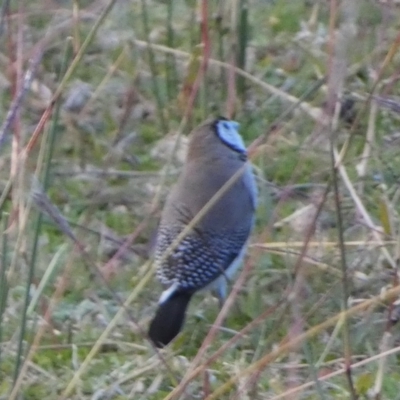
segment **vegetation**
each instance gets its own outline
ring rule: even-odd
[[[399,9],[395,1],[361,0],[331,1],[239,0],[234,1],[182,0],[70,0],[2,1],[0,40],[0,332],[0,399],[368,399],[400,399],[399,275],[400,149],[398,126]],[[184,331],[169,348],[157,352],[148,341],[145,333],[161,290],[151,264],[151,246],[165,196],[180,170],[190,129],[211,116],[224,115],[238,120],[258,177],[261,199],[246,262],[222,311],[209,293],[199,294],[192,303]]]

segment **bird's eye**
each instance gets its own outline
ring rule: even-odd
[[[216,132],[220,140],[225,144],[231,148],[231,149],[240,153],[246,153],[246,148],[241,136],[238,131],[239,125],[236,121],[224,120],[217,121],[215,126],[216,128]]]

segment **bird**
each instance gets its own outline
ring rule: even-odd
[[[154,255],[157,277],[165,289],[159,298],[158,307],[149,327],[148,336],[155,346],[159,348],[165,347],[176,337],[183,327],[188,304],[195,293],[204,289],[209,289],[215,294],[222,305],[227,295],[227,283],[233,278],[244,257],[249,237],[254,225],[258,191],[252,166],[247,158],[247,150],[239,131],[239,123],[223,117],[219,117],[205,122],[190,133],[186,158],[177,182],[167,197],[156,236]],[[176,246],[172,246],[177,238],[212,198],[214,200],[206,211]],[[225,191],[220,189],[225,185]],[[218,198],[218,191],[222,192]]]

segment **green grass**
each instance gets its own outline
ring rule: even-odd
[[[342,2],[334,15],[336,2],[242,0],[235,2],[165,0],[121,1],[106,12],[95,1],[79,2],[12,1],[0,43],[0,114],[4,123],[16,95],[17,76],[23,76],[38,51],[37,43],[51,30],[51,39],[43,43],[43,55],[34,74],[35,81],[19,108],[6,140],[0,147],[0,328],[0,399],[169,399],[173,398],[250,399],[399,399],[399,328],[388,319],[399,314],[398,292],[364,308],[352,309],[398,285],[390,260],[398,260],[400,160],[397,113],[380,102],[374,119],[369,95],[397,101],[397,42],[399,10],[393,5],[366,0]],[[246,144],[258,143],[251,156],[259,177],[260,195],[256,226],[246,260],[246,277],[221,327],[206,341],[207,349],[197,358],[204,340],[212,330],[220,310],[210,293],[199,293],[193,298],[183,332],[166,350],[156,354],[144,335],[162,289],[149,268],[150,247],[165,197],[180,171],[184,146],[182,141],[175,146],[176,132],[186,136],[193,127],[212,115],[227,115],[239,121]],[[336,120],[334,130],[309,114],[325,108],[334,91],[356,100],[352,120]],[[209,63],[205,73],[195,56],[203,54],[200,18],[203,5],[208,4]],[[60,111],[53,110],[32,149],[26,146],[49,102],[49,93]],[[339,197],[336,201],[330,147],[344,152],[343,170],[337,170]],[[65,108],[73,89],[89,83],[91,100],[76,100],[75,110]],[[228,85],[232,59],[250,75],[234,76],[235,99]],[[193,88],[198,75],[201,81],[192,108],[182,86]],[[50,206],[60,222],[60,215],[70,222],[71,232],[47,214]],[[126,252],[115,259],[121,245],[134,231],[134,237]],[[305,111],[289,108],[307,92]],[[343,369],[346,362],[356,366],[351,371],[351,385]],[[34,174],[45,190],[31,189]],[[79,3],[81,19],[74,18],[73,5]],[[37,294],[39,299],[32,313],[28,305]],[[204,368],[195,376],[185,380],[200,364]],[[82,53],[77,52],[91,34],[92,38]],[[341,319],[338,313],[348,308],[351,315]],[[328,81],[311,92],[325,75]],[[10,193],[4,191],[11,178],[13,184]],[[280,91],[272,94],[265,82]],[[321,214],[314,220],[321,201]],[[185,384],[185,394],[176,392]],[[369,145],[366,161],[361,159]],[[17,165],[22,170],[12,176]],[[125,311],[121,304],[129,298]],[[340,210],[342,225],[336,218]]]

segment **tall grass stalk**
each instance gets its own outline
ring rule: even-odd
[[[246,64],[246,50],[248,46],[249,38],[250,34],[249,29],[249,24],[248,20],[249,16],[249,9],[248,0],[240,0],[237,32],[237,55],[236,66],[244,71]],[[237,82],[237,94],[242,97],[242,102],[245,91],[245,80],[241,75],[236,78]]]
[[[204,57],[200,66],[199,76],[201,75],[202,80],[199,86],[200,102],[200,107],[202,111],[201,121],[206,119],[208,117],[209,109],[209,92],[209,81],[207,73],[208,67],[208,60],[211,53],[211,49],[212,45],[210,41],[209,12],[209,7],[208,0],[202,0],[201,5],[200,29],[201,35],[201,42],[203,46],[203,51]]]
[[[216,39],[217,44],[216,49],[217,58],[221,61],[225,60],[224,39],[226,34],[224,26],[225,21],[224,18],[224,1],[219,2],[215,17],[213,27],[214,25],[215,31],[213,34]],[[225,86],[226,78],[226,73],[224,68],[219,68],[220,84],[219,86],[220,90],[220,97],[218,100],[222,103],[227,95],[226,84]]]
[[[43,215],[40,211],[36,218],[34,225],[33,241],[29,260],[27,280],[25,284],[25,295],[21,318],[19,338],[18,342],[15,367],[14,372],[14,382],[16,382],[19,374],[24,348],[23,344],[28,321],[27,320],[27,311],[30,301],[30,295],[31,287],[35,273],[37,257],[39,239],[42,227],[43,219]],[[47,190],[50,184],[50,180],[51,162],[53,157],[56,139],[58,119],[59,120],[60,103],[58,102],[55,108],[50,129],[45,156],[42,183],[44,190]],[[71,42],[68,38],[62,64],[59,73],[59,77],[63,76],[66,70],[71,54]]]
[[[177,93],[177,87],[179,80],[177,74],[177,66],[175,57],[171,54],[166,54],[166,80],[167,86],[168,100],[171,102],[175,101]],[[173,23],[174,6],[174,0],[168,0],[167,7],[167,41],[166,43],[169,48],[174,48],[175,43],[175,39]]]
[[[158,77],[157,68],[155,60],[154,53],[151,47],[150,35],[150,31],[148,11],[147,4],[146,0],[141,0],[141,14],[143,26],[144,33],[149,45],[147,48],[148,61],[151,74],[152,88],[153,94],[156,102],[156,106],[157,114],[161,130],[165,134],[168,132],[169,128],[166,116],[164,115],[165,103],[162,99],[158,82]]]
[[[0,220],[2,220],[1,245],[0,283],[0,344],[3,340],[3,333],[4,325],[3,327],[4,315],[5,309],[6,309],[9,286],[7,276],[7,271],[9,264],[8,260],[9,252],[8,233],[7,231],[8,227],[9,215],[4,212],[0,214],[1,216]],[[2,348],[0,345],[0,367],[2,360]]]

